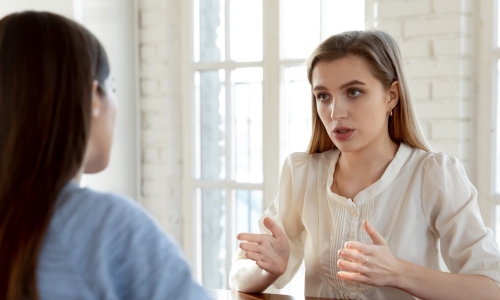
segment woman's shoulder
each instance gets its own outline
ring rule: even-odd
[[[57,202],[55,212],[55,217],[59,216],[67,222],[71,218],[83,219],[90,218],[95,220],[104,217],[108,220],[118,217],[123,217],[127,215],[140,215],[146,212],[133,200],[125,196],[111,193],[100,192],[87,188],[82,188],[69,182],[60,193]]]
[[[424,151],[420,149],[415,149],[414,152],[418,158],[419,157],[422,162],[423,167],[424,171],[435,170],[463,169],[463,165],[461,161],[457,158],[445,152],[437,151]]]
[[[139,232],[154,229],[156,230],[158,226],[148,213],[133,200],[127,197],[115,194],[100,192],[87,188],[82,188],[72,184],[68,184],[60,193],[51,223],[49,229],[52,234],[58,234],[62,243],[70,245],[81,242],[83,240],[93,240],[97,232],[102,239],[113,238],[114,235],[126,232],[130,236],[135,232]]]
[[[286,160],[291,166],[297,166],[306,165],[312,162],[325,163],[330,162],[332,156],[339,150],[330,150],[319,153],[296,152],[289,154]]]
[[[446,179],[456,179],[468,181],[465,168],[462,162],[457,158],[445,152],[439,151],[425,151],[421,149],[411,147],[406,145],[406,146],[411,148],[412,152],[410,156],[409,162],[412,162],[408,165],[413,165],[417,172],[428,178],[434,178],[437,182]]]

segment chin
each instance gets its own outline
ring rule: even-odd
[[[335,142],[334,143],[338,149],[342,152],[348,153],[351,152],[355,152],[361,149],[363,147],[361,147],[355,143],[351,142],[353,141],[348,141],[338,142],[339,141]]]

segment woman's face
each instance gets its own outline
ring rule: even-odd
[[[388,140],[388,118],[390,110],[397,104],[399,96],[397,81],[393,83],[389,89],[384,88],[381,82],[373,75],[367,62],[362,58],[355,56],[348,56],[332,61],[319,61],[315,66],[312,73],[312,91],[316,100],[317,112],[331,139],[338,149],[343,152],[351,152],[361,150],[377,141]]]
[[[105,169],[109,163],[109,159],[113,137],[114,127],[117,109],[117,106],[112,85],[113,84],[112,79],[108,78],[100,88],[101,92],[100,93],[97,81],[94,82],[92,94],[93,95],[92,104],[92,113],[91,130],[84,163],[84,173],[96,173]]]

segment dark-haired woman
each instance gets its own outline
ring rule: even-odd
[[[208,299],[206,292],[192,280],[189,267],[177,245],[165,235],[151,217],[132,201],[116,195],[100,193],[78,187],[80,174],[98,172],[107,167],[111,147],[116,108],[105,51],[95,37],[83,27],[63,17],[49,13],[25,12],[10,15],[0,20],[0,299]]]

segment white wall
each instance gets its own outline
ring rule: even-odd
[[[15,12],[26,10],[38,10],[49,11],[63,15],[69,18],[73,17],[73,0],[53,0],[49,1],[45,0],[0,0],[0,18],[1,18],[10,13]]]
[[[111,76],[115,79],[116,97],[118,104],[118,111],[110,163],[107,169],[97,174],[84,176],[81,184],[100,190],[118,193],[140,200],[140,160],[139,137],[138,86],[137,71],[136,12],[134,0],[74,0],[75,19],[80,22],[96,35],[106,50],[110,62]]]
[[[140,92],[142,171],[141,203],[158,219],[163,228],[177,240],[182,243],[183,218],[182,199],[182,102],[187,100],[182,97],[181,75],[182,71],[181,61],[182,23],[182,2],[177,0],[138,0],[140,17],[139,30],[140,64]]]
[[[478,187],[477,172],[477,144],[475,128],[483,120],[476,118],[476,111],[481,101],[492,101],[477,97],[476,88],[478,84],[477,67],[477,51],[482,45],[478,45],[476,24],[481,22],[476,6],[478,2],[471,0],[378,0],[377,4],[376,15],[377,26],[391,33],[397,39],[401,49],[413,98],[424,133],[436,150],[445,152],[460,159],[465,166],[469,179]],[[489,190],[479,188],[479,200],[485,224],[491,224],[488,204]]]

